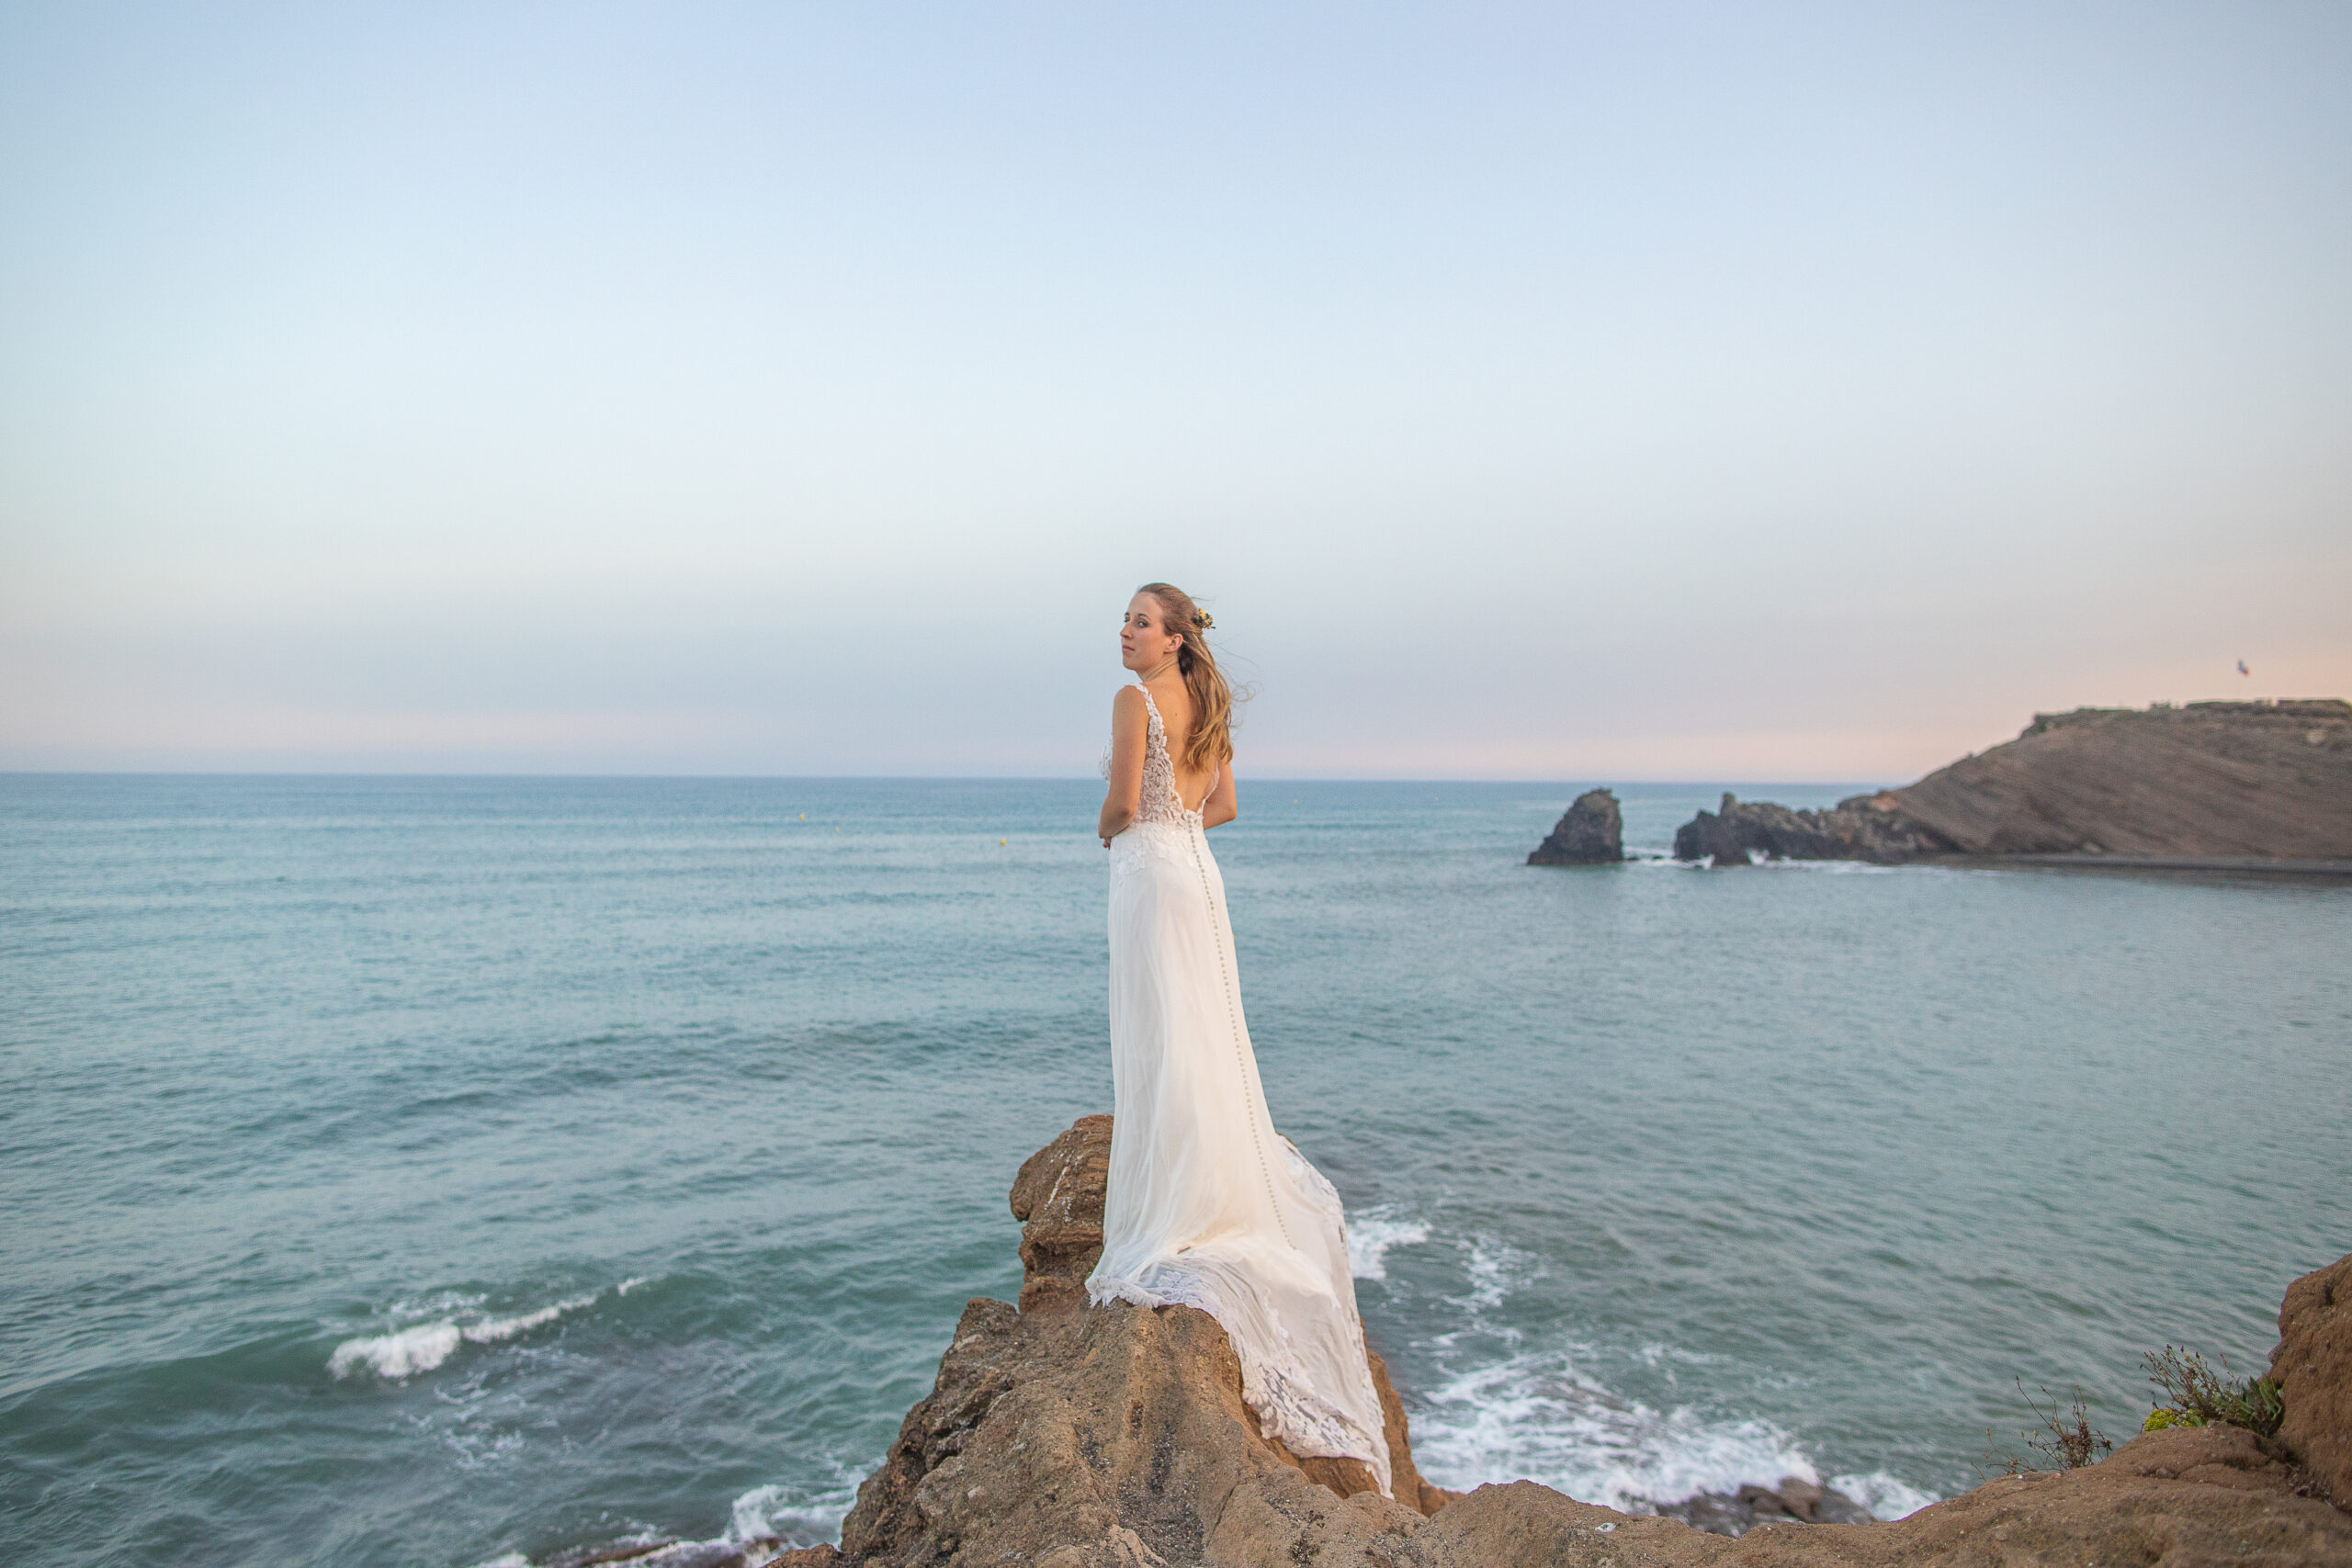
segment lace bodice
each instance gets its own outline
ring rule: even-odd
[[[1158,823],[1201,828],[1201,812],[1182,806],[1168,749],[1166,729],[1148,689],[1138,682],[1136,688],[1143,695],[1148,710],[1148,739],[1141,786],[1135,822]],[[1212,773],[1209,791],[1213,794],[1218,775]]]

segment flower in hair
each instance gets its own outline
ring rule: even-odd
[[[1199,629],[1212,629],[1215,625],[1213,618],[1207,612],[1195,610],[1193,617],[1194,625]]]

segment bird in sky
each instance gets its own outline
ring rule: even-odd
[[[2242,659],[2236,661],[2237,672],[2242,676],[2250,676],[2250,670]]]

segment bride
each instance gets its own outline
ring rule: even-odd
[[[1351,1285],[1341,1204],[1332,1185],[1272,1128],[1243,1017],[1222,881],[1204,832],[1238,816],[1229,738],[1232,698],[1204,636],[1214,623],[1178,588],[1151,582],[1132,598],[1121,628],[1122,663],[1138,681],[1116,693],[1100,834],[1110,853],[1110,1019],[1115,1111],[1101,1260],[1088,1280],[1089,1302],[1196,1306],[1221,1323],[1240,1359],[1244,1397],[1266,1432],[1300,1457],[1333,1455],[1364,1461],[1386,1495],[1391,1467]]]

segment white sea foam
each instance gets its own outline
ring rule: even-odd
[[[1789,1476],[1821,1484],[1821,1471],[1792,1433],[1763,1416],[1736,1418],[1681,1405],[1661,1409],[1622,1396],[1586,1371],[1593,1352],[1582,1346],[1524,1348],[1520,1326],[1498,1320],[1496,1312],[1514,1290],[1542,1273],[1532,1258],[1491,1236],[1473,1236],[1453,1243],[1461,1252],[1466,1293],[1448,1296],[1460,1326],[1430,1343],[1453,1368],[1414,1416],[1414,1450],[1419,1467],[1438,1483],[1463,1489],[1490,1481],[1532,1479],[1577,1498],[1638,1511],[1702,1493],[1732,1493],[1746,1484],[1771,1485]],[[1829,1483],[1883,1518],[1901,1517],[1937,1498],[1883,1471],[1838,1477]],[[1713,1366],[1726,1359],[1652,1341],[1633,1352],[1646,1366]],[[1466,1342],[1488,1345],[1487,1355],[1471,1365],[1456,1359]]]
[[[350,1339],[335,1348],[327,1365],[331,1374],[340,1379],[365,1369],[386,1380],[396,1380],[435,1368],[458,1348],[462,1333],[455,1322],[444,1322],[417,1325],[386,1335]]]
[[[1829,1485],[1863,1504],[1877,1519],[1889,1520],[1904,1517],[1939,1500],[1938,1494],[1919,1489],[1881,1470],[1866,1474],[1840,1474],[1830,1479]]]
[[[775,1483],[753,1488],[734,1499],[729,1530],[713,1540],[674,1540],[642,1557],[629,1559],[633,1568],[705,1568],[741,1562],[744,1568],[759,1568],[786,1551],[838,1540],[842,1521],[855,1500],[854,1483],[845,1482],[836,1494],[809,1502],[793,1503],[787,1487]],[[481,1568],[530,1568],[522,1559],[514,1557]],[[633,1544],[629,1537],[607,1544],[615,1546]],[[660,1538],[640,1538],[648,1546]]]
[[[514,1337],[570,1313],[593,1304],[599,1292],[564,1300],[530,1313],[508,1318],[492,1320],[462,1328],[463,1337],[468,1342],[481,1344],[495,1343]]]
[[[620,1282],[616,1288],[616,1294],[625,1297],[633,1288],[650,1282],[650,1277],[638,1276],[626,1279]]]
[[[679,1541],[645,1555],[628,1558],[629,1568],[735,1568],[748,1558],[733,1542],[719,1541]],[[763,1563],[774,1559],[763,1554],[752,1560]]]
[[[342,1379],[366,1371],[383,1380],[395,1381],[438,1368],[464,1343],[493,1344],[514,1338],[570,1313],[593,1304],[600,1292],[591,1292],[526,1314],[464,1324],[449,1319],[413,1325],[382,1335],[348,1339],[336,1347],[327,1362],[330,1374]]]
[[[1459,1302],[1471,1324],[1483,1325],[1483,1309],[1499,1305],[1509,1292],[1514,1275],[1524,1271],[1528,1261],[1525,1253],[1484,1235],[1471,1241],[1466,1270],[1471,1290],[1467,1298]],[[1500,1330],[1509,1337],[1516,1337],[1513,1330]]]
[[[1425,1242],[1430,1234],[1426,1223],[1398,1219],[1386,1208],[1374,1208],[1351,1216],[1347,1224],[1347,1242],[1351,1274],[1358,1279],[1385,1280],[1385,1257],[1391,1247]]]
[[[810,1501],[790,1502],[786,1487],[772,1484],[752,1489],[734,1500],[729,1529],[725,1539],[738,1546],[765,1539],[780,1540],[789,1548],[837,1541],[842,1522],[855,1501],[855,1480],[847,1478],[834,1494]]]
[[[1663,1412],[1619,1399],[1580,1372],[1565,1354],[1532,1351],[1462,1373],[1429,1395],[1427,1410],[1416,1417],[1414,1450],[1418,1466],[1442,1484],[1462,1486],[1518,1478],[1532,1479],[1578,1499],[1629,1507],[1793,1477],[1818,1483],[1818,1471],[1788,1433],[1765,1419],[1708,1420],[1683,1407]]]

